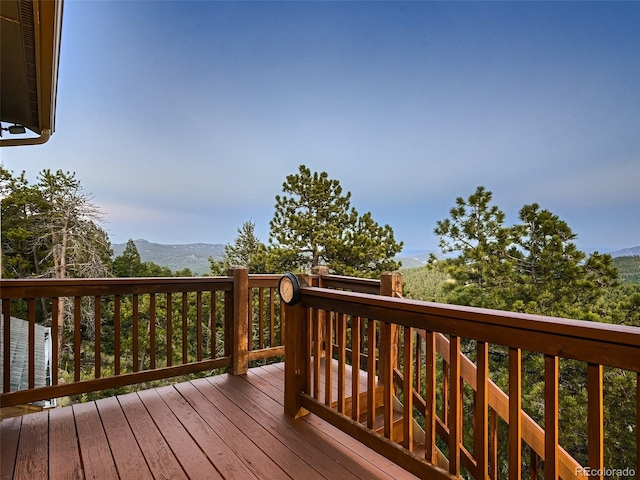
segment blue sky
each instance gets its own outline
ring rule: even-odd
[[[577,234],[580,249],[608,251],[640,244],[640,2],[339,2],[65,1],[56,131],[46,145],[1,150],[3,166],[15,172],[25,170],[32,181],[43,168],[75,172],[107,216],[105,226],[113,243],[140,238],[159,243],[230,243],[245,220],[255,221],[259,237],[266,242],[277,195],[286,176],[303,164],[315,171],[326,171],[352,194],[352,203],[361,213],[371,211],[376,222],[390,224],[407,249],[436,249],[435,222],[446,217],[457,196],[468,197],[479,184],[490,190],[512,224],[521,206],[535,202],[559,215]]]

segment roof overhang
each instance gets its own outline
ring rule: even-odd
[[[59,60],[62,22],[63,0],[0,0],[0,120],[3,124],[20,125],[34,133],[25,137],[15,138],[7,137],[3,132],[0,140],[0,146],[31,145],[46,142],[54,131]]]

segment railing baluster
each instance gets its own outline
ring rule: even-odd
[[[449,382],[450,395],[449,416],[449,440],[448,444],[449,450],[449,472],[454,475],[460,475],[460,458],[461,434],[461,425],[462,409],[461,405],[462,393],[460,386],[461,375],[460,356],[460,348],[461,344],[460,337],[451,335],[450,340],[450,352],[449,371],[450,375]]]
[[[545,391],[544,395],[545,425],[545,464],[544,468],[545,476],[545,480],[557,480],[559,476],[558,441],[558,428],[559,424],[558,417],[559,400],[558,398],[559,376],[558,357],[549,355],[545,355]]]
[[[419,334],[415,336],[415,373],[416,371],[415,380],[415,390],[419,395],[423,395],[422,389],[422,385],[421,376],[419,372],[422,372],[422,365],[423,361],[422,356],[422,338]]]
[[[376,390],[376,329],[375,320],[367,319],[367,339],[368,343],[367,354],[368,354],[367,361],[367,424],[368,428],[375,429]]]
[[[196,291],[196,336],[197,340],[196,349],[196,353],[197,361],[202,361],[202,345],[203,341],[202,324],[202,318],[203,320],[202,311],[202,291]]]
[[[487,479],[489,472],[489,451],[488,444],[489,440],[488,421],[488,386],[489,378],[488,359],[489,355],[488,343],[478,340],[476,348],[477,363],[476,378],[477,385],[475,393],[474,431],[474,456],[477,462],[477,478]]]
[[[210,334],[210,358],[215,360],[217,353],[217,295],[215,291],[210,291],[210,305],[209,312]]]
[[[428,462],[436,463],[436,423],[437,411],[436,394],[437,388],[436,383],[437,377],[436,370],[437,366],[436,361],[436,340],[434,332],[425,331],[425,368],[426,372],[425,379],[426,387],[425,404],[425,457]]]
[[[94,296],[94,334],[95,338],[94,359],[94,378],[101,378],[101,296]]]
[[[35,388],[35,298],[30,298],[28,301],[28,388]]]
[[[352,398],[351,415],[354,420],[358,421],[360,413],[360,370],[361,348],[360,336],[361,328],[361,318],[358,316],[352,316],[351,321],[352,358]]]
[[[533,448],[529,448],[530,453],[530,457],[529,470],[530,480],[537,480],[538,478],[538,457],[534,449]]]
[[[116,376],[120,375],[121,371],[121,302],[121,295],[115,295],[114,300],[114,372]]]
[[[522,410],[521,399],[521,388],[522,384],[521,371],[521,349],[509,347],[509,352],[509,480],[519,480],[521,477],[522,455],[522,431],[521,414]]]
[[[263,349],[265,345],[264,334],[264,288],[260,287],[259,290],[259,349]]]
[[[336,317],[337,324],[336,333],[336,342],[338,346],[338,386],[338,413],[345,413],[346,397],[346,314],[337,314]]]
[[[139,369],[139,298],[138,294],[133,294],[132,297],[132,346],[132,366],[133,372],[137,372]]]
[[[254,295],[253,288],[248,288],[248,318],[247,341],[247,351],[253,351],[253,324],[254,322],[253,317],[254,313],[253,302],[253,297]]]
[[[604,429],[603,406],[603,369],[602,365],[589,363],[587,367],[588,419],[588,464],[591,469],[602,472],[604,468]],[[591,475],[599,479],[605,478],[601,475]]]
[[[274,347],[276,343],[275,340],[275,303],[274,288],[269,288],[270,322],[270,329],[269,346]]]
[[[58,385],[58,381],[59,351],[59,334],[58,323],[59,301],[59,297],[53,297],[52,300],[51,324],[52,332],[52,362],[51,367],[52,381],[52,385]]]
[[[490,440],[490,478],[493,480],[497,480],[498,478],[497,471],[498,473],[498,414],[494,409],[490,407],[489,412],[489,418],[490,426],[489,430]]]
[[[167,292],[166,297],[166,334],[167,348],[166,346],[167,354],[167,366],[172,366],[172,339],[173,335],[172,328],[172,294]]]
[[[74,381],[80,381],[81,365],[81,297],[75,295],[74,300],[74,369]]]
[[[403,372],[404,377],[403,382],[403,447],[413,452],[413,329],[410,327],[404,327],[404,350],[403,361],[404,365]]]
[[[333,354],[333,320],[332,322],[333,312],[325,312],[325,356],[325,404],[330,406],[332,403],[332,393],[333,366],[332,362]]]
[[[311,313],[312,323],[313,356],[313,395],[315,399],[320,400],[320,392],[321,378],[320,380],[321,370],[322,350],[321,339],[322,335],[320,317],[323,313],[323,311],[316,309],[312,309],[312,315]]]
[[[150,301],[149,322],[149,333],[150,341],[149,339],[150,357],[150,368],[155,370],[156,366],[156,294],[151,292],[149,300]]]
[[[383,402],[384,437],[391,438],[393,423],[393,367],[392,328],[391,324],[386,322],[381,322],[380,367],[384,370],[378,374],[382,377],[383,389]]]
[[[449,418],[448,411],[449,413],[449,366],[447,358],[442,358],[442,387],[441,391],[442,395],[442,407],[441,418],[445,426],[448,426]]]
[[[187,292],[182,292],[182,356],[182,363],[184,364],[188,363],[188,297]]]

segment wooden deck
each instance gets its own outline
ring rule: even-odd
[[[0,473],[1,479],[57,479],[78,478],[237,479],[413,479],[417,478],[312,414],[296,420],[283,414],[284,386],[284,363],[251,369],[245,376],[222,375],[124,395],[4,420],[0,424],[1,459]]]

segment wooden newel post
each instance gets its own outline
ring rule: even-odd
[[[308,413],[301,405],[301,393],[309,393],[310,389],[309,381],[310,377],[310,330],[308,314],[309,310],[298,304],[291,306],[285,306],[285,315],[287,319],[287,325],[284,336],[286,353],[285,362],[285,387],[284,408],[287,415],[297,418]]]
[[[326,335],[326,326],[327,316],[325,310],[314,310],[315,319],[313,320],[316,322],[317,335],[321,350],[321,356],[325,358],[326,352],[325,346],[327,342]],[[312,275],[316,275],[317,277],[311,279],[309,286],[319,287],[323,287],[323,279],[322,277],[330,274],[329,267],[327,266],[316,266],[311,268]]]
[[[399,326],[392,324],[383,324],[381,344],[380,367],[382,383],[393,382],[393,369],[398,366],[399,339]],[[398,272],[385,272],[381,274],[380,291],[380,295],[400,298],[402,295],[402,275]],[[388,358],[390,363],[386,364]]]
[[[231,373],[234,375],[241,375],[246,373],[248,369],[248,297],[249,293],[248,282],[248,269],[244,267],[231,267],[228,271],[228,275],[233,277],[233,296],[232,319],[232,327],[230,331],[231,343]]]

